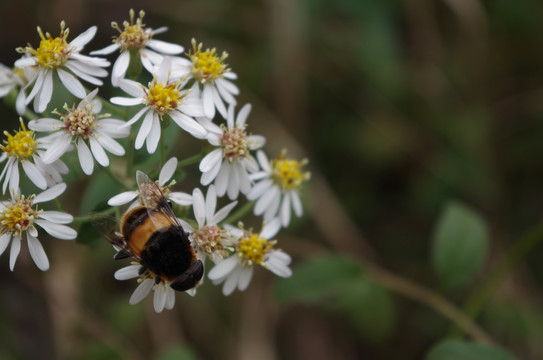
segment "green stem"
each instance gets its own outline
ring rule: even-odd
[[[204,156],[204,154],[198,154],[196,155],[195,155],[185,159],[178,162],[178,168],[180,168],[194,164],[200,162],[201,160]]]
[[[543,221],[536,225],[515,244],[505,257],[501,259],[491,271],[482,285],[478,287],[466,301],[464,306],[464,310],[467,315],[474,319],[481,311],[488,300],[499,286],[510,273],[527,255],[531,253],[533,249],[543,241]],[[455,335],[461,333],[461,329],[453,328],[450,334]]]
[[[92,218],[98,215],[109,215],[116,212],[118,208],[112,207],[100,212],[84,216],[74,217],[73,221],[71,222],[76,223],[81,223],[90,221]]]
[[[127,144],[126,157],[125,156],[126,162],[126,170],[125,174],[127,178],[131,178],[133,175],[134,149],[135,143],[136,133],[131,131],[128,140]]]
[[[224,223],[234,224],[245,215],[254,207],[255,201],[252,201],[248,202],[236,212],[231,215],[226,219],[221,223]]]
[[[110,167],[104,167],[104,170],[110,177],[112,179],[118,184],[120,185],[121,189],[123,189],[123,190],[127,188],[127,186],[126,182],[118,178],[112,171]]]

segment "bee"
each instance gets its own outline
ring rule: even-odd
[[[171,203],[166,200],[158,185],[142,172],[137,170],[136,177],[141,199],[143,204],[127,211],[122,218],[120,224],[120,231],[115,231],[108,234],[103,230],[104,218],[92,221],[95,227],[118,251],[114,259],[122,259],[131,257],[141,265],[139,275],[148,274],[153,275],[157,284],[163,281],[169,282],[173,290],[184,291],[194,288],[202,278],[204,270],[202,262],[198,260],[187,234],[182,227],[172,209]]]

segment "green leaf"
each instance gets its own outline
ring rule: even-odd
[[[179,346],[174,346],[166,349],[166,350],[160,352],[155,358],[157,360],[197,360],[197,357],[193,351],[189,347],[185,346],[177,345]]]
[[[465,360],[512,360],[516,358],[509,352],[503,349],[497,347],[454,339],[443,341],[434,346],[427,355],[426,360],[456,360],[460,359]]]
[[[311,259],[301,264],[294,269],[292,277],[287,279],[280,279],[277,281],[274,289],[276,298],[280,304],[283,304],[297,301],[309,303],[318,303],[334,294],[343,282],[359,278],[362,272],[360,264],[351,259],[337,255],[329,255],[325,257],[319,257]]]
[[[439,219],[435,231],[432,258],[433,265],[437,272],[440,282],[445,289],[450,290],[457,289],[470,283],[478,273],[486,258],[488,245],[488,231],[484,219],[474,210],[458,202],[452,202],[447,205]]]

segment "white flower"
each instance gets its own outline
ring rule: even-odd
[[[163,193],[166,198],[175,203],[182,206],[189,206],[192,204],[193,200],[191,195],[183,192],[171,192],[169,188],[175,184],[175,181],[172,181],[168,184],[166,184],[172,177],[177,167],[178,162],[177,158],[173,157],[168,160],[163,166],[159,175],[158,184]],[[108,200],[108,205],[113,206],[121,206],[133,201],[139,196],[139,191],[127,191],[114,196]],[[131,204],[130,208],[139,204],[139,200],[137,200]]]
[[[77,232],[64,224],[72,223],[73,217],[67,213],[56,211],[46,211],[39,209],[38,204],[52,200],[58,197],[66,188],[65,183],[60,183],[37,195],[33,195],[27,198],[15,192],[11,192],[11,201],[0,201],[0,255],[5,251],[11,241],[10,262],[10,269],[12,272],[21,247],[21,241],[26,238],[30,254],[37,267],[43,271],[49,270],[49,261],[41,243],[38,239],[38,231],[36,226],[40,227],[53,237],[63,240],[70,240],[76,238]]]
[[[182,53],[184,49],[182,46],[167,42],[153,39],[153,36],[166,31],[166,26],[155,30],[151,28],[144,28],[143,19],[145,14],[143,10],[139,12],[139,17],[134,24],[135,11],[132,8],[129,12],[130,18],[130,22],[126,21],[123,22],[124,31],[120,29],[119,25],[114,21],[111,26],[120,32],[119,36],[114,37],[112,44],[103,49],[91,52],[90,55],[105,55],[110,54],[117,50],[120,50],[120,54],[113,66],[112,73],[112,84],[117,87],[121,79],[125,77],[128,68],[131,62],[130,54],[138,53],[141,62],[145,69],[152,73],[154,66],[160,64],[164,55],[176,55]]]
[[[5,96],[14,89],[18,88],[18,93],[15,104],[15,107],[19,115],[23,115],[26,109],[25,100],[25,91],[22,90],[28,82],[27,79],[32,77],[35,71],[35,69],[31,67],[21,68],[15,67],[11,69],[0,63],[0,98]]]
[[[200,123],[206,128],[209,133],[207,137],[209,143],[217,147],[205,156],[199,164],[199,168],[202,173],[200,181],[202,185],[206,186],[214,181],[218,196],[222,197],[226,192],[231,200],[236,199],[240,191],[244,194],[248,193],[251,187],[251,182],[248,173],[258,171],[258,164],[249,151],[260,149],[265,143],[265,137],[257,135],[247,135],[246,128],[246,119],[251,109],[251,105],[247,104],[240,110],[236,119],[234,121],[234,106],[229,106],[226,125],[218,126],[214,124],[209,120],[204,118],[199,118]]]
[[[62,20],[60,35],[54,39],[49,33],[44,34],[39,26],[38,31],[41,39],[40,45],[36,50],[29,45],[25,48],[18,48],[18,52],[32,55],[20,59],[15,62],[15,66],[22,68],[33,67],[37,69],[24,88],[28,88],[33,85],[32,90],[26,98],[25,105],[34,99],[34,109],[37,113],[41,113],[45,110],[51,99],[53,90],[53,74],[56,73],[64,87],[78,98],[83,98],[86,94],[85,89],[77,77],[99,87],[104,83],[97,78],[107,76],[107,71],[103,68],[109,66],[109,62],[105,59],[86,56],[79,53],[94,36],[97,30],[96,26],[91,27],[72,41],[68,43],[67,38],[70,29],[65,28],[65,24]]]
[[[142,266],[137,263],[133,263],[132,265],[122,268],[115,272],[114,277],[118,280],[126,280],[136,278],[138,278],[139,285],[138,286],[133,293],[129,301],[131,305],[139,303],[153,290],[154,294],[153,304],[155,312],[160,313],[165,309],[170,310],[175,306],[175,293],[174,289],[170,287],[170,282],[165,280],[156,283],[155,278],[146,273],[140,274]]]
[[[197,188],[194,189],[192,194],[194,215],[197,223],[197,229],[193,229],[190,225],[187,230],[190,234],[190,238],[197,253],[198,259],[203,262],[207,254],[214,263],[219,261],[229,253],[226,251],[231,249],[231,237],[228,230],[222,229],[218,224],[225,219],[233,208],[237,205],[238,201],[233,201],[216,212],[217,199],[215,187],[210,184],[205,199],[201,190]]]
[[[5,131],[4,134],[8,137],[4,141],[4,145],[0,145],[0,149],[2,153],[0,156],[0,163],[7,161],[4,168],[0,174],[0,181],[4,180],[2,188],[2,193],[4,193],[8,187],[14,190],[19,188],[19,181],[20,177],[19,168],[20,163],[27,177],[40,189],[44,189],[53,184],[61,181],[60,174],[68,173],[68,169],[64,163],[57,161],[52,164],[45,164],[40,157],[43,152],[39,149],[48,145],[36,139],[33,131],[27,130],[21,117],[20,122],[22,128],[13,135]]]
[[[169,57],[165,57],[153,79],[146,87],[134,81],[125,79],[121,80],[119,84],[124,91],[133,96],[132,98],[122,97],[115,97],[111,99],[112,103],[125,106],[131,106],[145,104],[143,108],[134,115],[124,126],[132,125],[142,117],[144,117],[135,141],[135,148],[140,149],[145,141],[149,153],[155,153],[161,134],[161,119],[167,114],[176,124],[196,138],[203,139],[207,134],[204,128],[191,117],[203,116],[202,102],[187,90],[182,91],[182,82],[170,79],[171,61]]]
[[[236,288],[242,292],[247,288],[252,278],[254,266],[259,265],[269,270],[276,275],[282,277],[290,277],[292,272],[288,265],[290,264],[291,260],[290,256],[281,250],[272,248],[276,244],[276,240],[268,240],[274,237],[280,228],[280,223],[278,218],[266,224],[258,235],[250,230],[236,229],[231,230],[232,235],[238,237],[235,246],[236,250],[234,254],[218,263],[209,271],[208,278],[216,284],[224,283],[222,291],[224,295],[229,296]]]
[[[237,79],[237,75],[231,71],[224,62],[229,55],[224,51],[220,57],[216,54],[216,48],[210,49],[202,50],[202,43],[197,44],[195,39],[192,39],[192,52],[189,52],[190,62],[183,59],[176,59],[175,67],[179,73],[175,76],[184,76],[188,79],[194,78],[195,82],[191,89],[198,97],[202,99],[205,115],[209,119],[213,119],[216,109],[225,119],[227,115],[227,111],[224,102],[230,105],[235,105],[236,101],[235,96],[239,95],[239,89],[231,80]]]
[[[55,111],[54,113],[60,116],[60,120],[51,118],[43,118],[29,122],[29,129],[40,132],[53,132],[42,141],[47,142],[45,153],[42,158],[43,162],[47,164],[53,163],[65,153],[73,148],[70,144],[75,143],[78,153],[80,165],[86,175],[92,174],[94,167],[94,158],[101,165],[105,167],[109,166],[109,159],[105,150],[117,156],[123,156],[125,152],[124,148],[114,139],[128,137],[131,128],[121,126],[126,123],[122,120],[107,118],[110,114],[99,115],[103,103],[94,99],[99,89],[95,89],[79,102],[78,107],[72,106],[70,109],[67,105],[63,106],[67,113],[63,114]]]
[[[262,170],[250,175],[251,180],[256,182],[246,197],[250,200],[257,200],[254,209],[255,215],[263,215],[264,221],[269,221],[278,216],[281,220],[282,226],[286,227],[290,222],[292,207],[297,217],[301,217],[303,213],[302,205],[299,193],[302,184],[310,178],[310,172],[302,172],[302,167],[308,162],[305,159],[299,162],[286,157],[286,151],[284,151],[275,159],[270,162],[263,151],[259,150],[257,153],[257,158]]]

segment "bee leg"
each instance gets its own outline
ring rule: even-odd
[[[132,256],[127,252],[123,250],[119,250],[114,256],[114,257],[115,260],[124,259]]]
[[[204,270],[202,262],[198,259],[194,264],[181,275],[173,281],[170,285],[174,290],[181,291],[185,291],[190,289],[194,287],[199,282],[203,275]]]
[[[147,270],[147,268],[146,267],[142,265],[138,271],[139,276],[140,275],[143,275]]]

